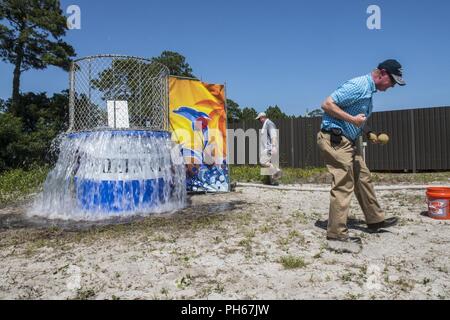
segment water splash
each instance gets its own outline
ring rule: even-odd
[[[153,213],[173,212],[184,207],[186,202],[185,168],[179,148],[171,142],[169,133],[157,131],[101,131],[66,134],[60,138],[60,153],[55,167],[48,175],[44,185],[44,190],[37,198],[27,214],[29,216],[40,216],[53,219],[74,220],[93,220],[108,219],[115,216],[146,215]]]

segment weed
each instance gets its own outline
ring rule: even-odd
[[[363,265],[359,268],[362,275],[366,275],[367,271],[367,265],[363,264],[365,265]]]
[[[273,227],[268,224],[263,225],[262,227],[260,227],[259,231],[262,233],[267,233],[273,230]]]
[[[299,232],[295,230],[293,230],[289,232],[288,237],[291,238],[295,238],[300,236]]]
[[[293,231],[290,231],[287,237],[280,237],[277,241],[278,244],[282,246],[287,246],[292,241],[296,239],[298,242],[299,243],[303,244],[305,241],[304,236],[299,233],[299,232],[295,230],[291,230]]]
[[[153,240],[156,242],[167,242],[167,239],[162,235],[156,235]]]
[[[78,289],[77,291],[77,295],[75,298],[75,300],[86,300],[95,296],[96,293],[95,292],[93,289]]]
[[[222,238],[218,237],[220,236],[215,236],[213,239],[214,243],[217,244],[221,243],[223,241]]]
[[[238,217],[239,223],[241,225],[247,226],[251,221],[252,219],[252,215],[250,213],[246,212],[244,213],[240,213]]]
[[[255,230],[250,230],[245,233],[245,237],[250,239],[255,237]]]
[[[353,281],[351,280],[354,278],[355,274],[351,272],[348,272],[341,275],[341,280],[345,282]]]
[[[279,245],[284,246],[288,245],[290,242],[290,238],[288,237],[282,237],[278,239],[277,242]]]
[[[288,227],[292,227],[293,223],[291,219],[286,219],[283,223]]]
[[[406,292],[410,291],[414,288],[414,284],[413,282],[408,280],[409,279],[401,278],[396,281],[393,283],[399,286],[401,290]]]
[[[247,248],[247,250],[252,247],[251,246],[252,240],[248,238],[246,238],[239,241],[238,245],[243,247]]]
[[[183,278],[177,279],[175,283],[177,288],[181,289],[185,289],[187,287],[191,285],[192,281],[190,274],[186,274],[188,275],[181,277]]]
[[[306,224],[308,223],[308,219],[306,217],[305,213],[298,211],[294,211],[291,215],[296,221],[297,222],[301,224]]]
[[[221,294],[222,293],[223,293],[225,288],[223,284],[219,282],[217,282],[216,287],[215,285],[214,292]]]
[[[31,193],[39,191],[49,171],[49,167],[45,166],[41,167],[36,167],[29,169],[31,170],[15,169],[6,171],[0,174],[0,205],[17,202],[23,199]]]
[[[359,299],[364,295],[360,294],[356,294],[348,292],[345,296],[345,299],[348,300],[355,300]]]
[[[285,269],[293,269],[302,268],[306,267],[307,264],[306,263],[302,257],[297,257],[289,255],[290,256],[287,256],[280,258],[279,262],[282,264]]]

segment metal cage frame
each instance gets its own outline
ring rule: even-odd
[[[116,130],[138,130],[169,131],[169,69],[165,66],[149,59],[133,56],[105,54],[86,57],[74,60],[71,65],[69,77],[70,90],[69,99],[69,132]]]

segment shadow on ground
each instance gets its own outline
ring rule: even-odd
[[[353,219],[349,218],[347,221],[347,225],[348,229],[358,230],[359,231],[367,233],[373,233],[375,232],[369,230],[365,221],[363,220],[357,219]],[[315,222],[315,226],[324,230],[327,230],[328,220],[318,220]],[[389,231],[383,229],[379,229],[376,233],[388,233]]]

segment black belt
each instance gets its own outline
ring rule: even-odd
[[[321,129],[321,132],[325,133],[332,134],[342,135],[342,130],[338,128],[334,128],[334,130],[332,129]]]
[[[333,128],[331,129],[321,129],[321,132],[325,133],[330,134],[330,139],[332,146],[336,146],[340,144],[342,140],[342,136],[346,137],[352,144],[354,147],[355,143],[354,141],[343,134],[341,129],[337,128]]]

